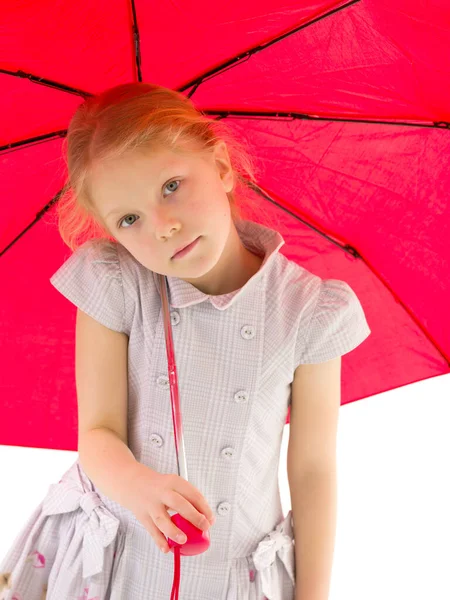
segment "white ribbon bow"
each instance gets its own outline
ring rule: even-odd
[[[43,502],[43,514],[48,515],[67,513],[83,508],[89,518],[83,536],[83,548],[82,552],[83,570],[83,578],[94,575],[102,571],[104,559],[104,550],[116,537],[120,521],[105,506],[96,492],[92,491],[84,492],[80,483],[67,479],[55,484],[51,484],[48,493]]]
[[[253,562],[255,567],[260,573],[263,594],[270,600],[277,600],[278,596],[276,590],[280,589],[281,584],[277,579],[275,582],[276,572],[271,568],[276,559],[277,554],[284,565],[294,585],[295,585],[295,578],[294,567],[295,561],[294,540],[292,535],[288,535],[293,531],[290,525],[291,512],[290,510],[285,519],[259,543],[255,551],[252,555]],[[284,533],[287,529],[288,533]]]

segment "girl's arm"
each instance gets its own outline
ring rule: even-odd
[[[126,508],[129,508],[129,496],[130,484],[133,479],[139,465],[131,451],[115,432],[103,427],[93,429],[84,433],[79,444],[79,451],[80,463],[85,473],[100,492]]]
[[[296,579],[295,600],[328,600],[331,580],[336,528],[337,495],[336,445],[338,420],[341,397],[341,356],[324,363],[316,364],[301,364],[296,370],[292,388],[289,441],[287,459],[287,471],[290,489],[294,527]]]
[[[135,468],[139,465],[127,444],[127,400],[128,394],[127,369],[128,336],[109,329],[78,309],[76,325],[76,379],[78,410],[78,448],[80,464],[89,478],[100,491],[113,500],[126,507],[128,482],[133,476]]]

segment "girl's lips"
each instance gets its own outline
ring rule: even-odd
[[[196,245],[200,239],[200,235],[196,240],[187,246],[182,250],[175,254],[172,258],[181,258],[191,251]]]

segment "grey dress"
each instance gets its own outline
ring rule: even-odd
[[[293,600],[295,585],[295,544],[291,511],[283,515],[278,483],[279,456],[295,368],[302,363],[320,363],[352,351],[368,337],[370,330],[358,298],[346,282],[316,276],[278,252],[285,241],[278,232],[247,220],[236,223],[242,243],[265,258],[258,272],[239,290],[220,296],[208,296],[180,278],[167,277],[189,479],[200,490],[215,513],[217,522],[210,528],[211,546],[203,555],[181,558],[180,600]],[[4,599],[43,600],[46,591],[48,600],[170,600],[174,571],[174,555],[161,553],[153,539],[132,513],[99,492],[76,461],[60,481],[50,486],[47,495],[31,515],[0,566],[4,576]],[[51,278],[52,285],[74,304],[108,328],[128,334],[128,445],[138,461],[162,473],[177,473],[161,304],[157,275],[140,264],[121,244],[92,239],[76,250]]]

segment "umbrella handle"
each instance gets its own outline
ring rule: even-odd
[[[209,531],[204,531],[194,526],[191,522],[187,520],[178,513],[176,513],[170,517],[173,523],[186,534],[187,540],[183,545],[173,540],[169,537],[168,540],[170,551],[175,552],[175,548],[179,547],[180,554],[190,556],[200,554],[208,550],[210,543]]]
[[[179,400],[177,376],[173,343],[170,320],[166,279],[163,275],[159,274],[164,320],[165,334],[171,397],[172,413],[178,471],[181,477],[188,480],[181,414]],[[182,545],[168,537],[168,544],[170,549],[175,555],[178,551],[181,555],[197,555],[206,551],[210,545],[210,541],[209,532],[200,530],[179,514],[175,513],[171,517],[172,522],[187,535],[187,541]]]

